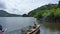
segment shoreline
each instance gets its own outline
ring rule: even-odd
[[[51,22],[49,23],[53,22],[56,23],[60,23],[60,20],[56,20],[55,18],[55,20],[51,19],[37,19],[38,21],[47,22]]]

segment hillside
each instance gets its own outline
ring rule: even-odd
[[[57,4],[50,4],[46,5],[39,7],[38,8],[33,10],[28,13],[29,16],[34,16],[37,12],[41,12],[43,10],[49,10],[53,8],[56,8],[57,6]]]
[[[28,13],[29,16],[34,17],[40,20],[40,19],[44,20],[53,21],[60,21],[60,0],[58,4],[50,4],[39,7],[36,9],[35,9]]]
[[[0,10],[0,17],[21,17],[21,15],[11,14],[3,10]]]

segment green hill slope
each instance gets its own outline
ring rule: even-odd
[[[58,21],[56,20],[60,21],[60,0],[58,4],[50,4],[42,6],[36,9],[31,11],[31,12],[28,13],[28,15],[32,17],[37,17],[35,18],[40,19],[51,20]]]

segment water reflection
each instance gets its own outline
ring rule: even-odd
[[[60,23],[55,23],[51,22],[53,23],[49,22],[42,22],[38,21],[39,24],[41,25],[40,30],[41,30],[40,34],[60,34]]]

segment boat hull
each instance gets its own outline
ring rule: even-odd
[[[40,25],[36,25],[38,26],[34,29],[30,29],[33,31],[29,32],[26,30],[22,30],[22,34],[40,34]]]

